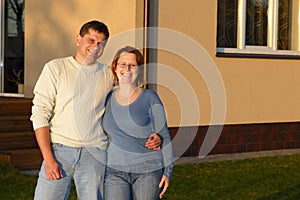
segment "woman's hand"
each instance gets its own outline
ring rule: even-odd
[[[168,187],[169,187],[169,179],[165,176],[163,176],[160,182],[159,187],[160,188],[161,188],[163,187],[162,192],[159,194],[160,200],[166,192]]]

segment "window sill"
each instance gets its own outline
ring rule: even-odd
[[[250,53],[252,54],[240,53],[221,53],[217,52],[216,55],[216,57],[220,57],[237,58],[257,58],[274,59],[296,59],[294,60],[300,59],[300,55],[287,55],[269,54],[258,54]]]
[[[269,49],[271,48],[252,48],[247,47],[246,49],[228,48],[217,48],[216,51],[216,57],[223,57],[242,58],[260,58],[279,59],[300,59],[300,52],[298,51],[282,51],[284,50],[278,51],[273,51]]]

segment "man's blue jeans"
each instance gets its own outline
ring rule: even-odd
[[[106,151],[95,147],[82,147],[78,148],[66,146],[61,144],[52,144],[53,151],[55,158],[58,162],[63,172],[63,178],[56,180],[48,180],[45,174],[44,163],[43,163],[40,171],[38,180],[35,192],[34,200],[67,200],[68,198],[72,182],[73,179],[75,184],[77,194],[79,199],[98,200],[102,200],[103,188],[103,181],[105,169]]]
[[[151,172],[143,173],[131,173],[119,171],[115,169],[107,167],[104,184],[104,194],[105,200],[155,200],[159,199],[159,194],[160,190],[159,187],[159,183],[162,177],[163,169]]]

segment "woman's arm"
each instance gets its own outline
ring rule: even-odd
[[[164,167],[164,172],[162,178],[160,182],[159,187],[162,188],[162,192],[160,194],[160,199],[166,193],[167,189],[169,186],[169,182],[172,175],[174,166],[173,165],[173,154],[172,143],[167,124],[165,111],[163,105],[160,100],[157,94],[155,92],[156,96],[155,104],[153,104],[151,108],[152,116],[153,127],[156,132],[161,136],[162,140],[162,147],[161,149],[163,157]]]

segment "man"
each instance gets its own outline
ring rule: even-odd
[[[109,38],[109,32],[107,26],[101,22],[97,21],[91,21],[84,24],[81,28],[76,40],[77,44],[77,51],[74,57],[72,56],[56,59],[46,63],[34,89],[34,95],[31,120],[35,131],[36,138],[44,160],[40,171],[35,193],[35,199],[52,200],[68,199],[71,184],[73,179],[76,187],[77,194],[79,199],[102,199],[101,190],[105,169],[107,138],[102,129],[100,124],[104,110],[105,97],[112,88],[113,78],[110,68],[96,61],[102,54],[108,38]],[[160,141],[156,135],[156,140],[149,139],[146,147],[154,149]]]

